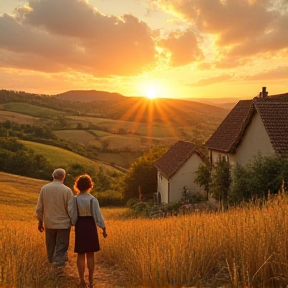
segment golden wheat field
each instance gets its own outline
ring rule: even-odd
[[[130,219],[125,216],[128,212],[123,209],[102,209],[106,221],[108,237],[104,239],[100,237],[101,250],[96,258],[97,262],[113,268],[104,283],[101,279],[100,271],[95,270],[95,281],[96,287],[110,288],[114,287],[136,287],[155,288],[178,287],[286,287],[288,283],[288,202],[286,194],[282,193],[275,198],[271,198],[264,206],[250,204],[241,208],[231,208],[228,212],[198,213],[191,215],[175,216],[164,219]],[[75,255],[73,251],[73,230],[71,234],[71,246],[69,252],[70,262],[67,273],[60,278],[56,276],[47,263],[44,242],[44,236],[37,231],[37,224],[34,218],[34,211],[40,187],[47,182],[0,173],[0,287],[35,288],[45,287],[49,288],[56,287],[70,288],[77,287],[77,273],[70,270],[75,268]],[[116,274],[122,282],[117,284]],[[9,200],[12,194],[15,201]]]

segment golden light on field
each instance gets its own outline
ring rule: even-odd
[[[101,250],[95,258],[98,266],[96,283],[100,287],[185,287],[268,287],[275,288],[287,286],[288,268],[287,252],[288,242],[288,204],[287,192],[272,196],[266,201],[248,203],[240,207],[232,207],[222,212],[188,211],[181,211],[176,218],[172,211],[163,218],[154,219],[142,218],[133,219],[128,209],[103,207],[103,216],[107,220],[108,238],[99,238]],[[0,288],[16,287],[67,288],[76,287],[78,280],[76,258],[74,251],[74,229],[72,229],[70,246],[68,251],[69,261],[60,277],[47,261],[44,236],[35,229],[35,220],[32,216],[35,212],[35,203],[37,196],[35,189],[39,191],[45,181],[0,172],[0,191],[6,191],[1,194],[0,209]],[[105,283],[98,277],[112,270]],[[119,286],[113,284],[114,275],[119,275]],[[143,100],[152,104],[158,101]],[[117,267],[123,267],[118,271]]]
[[[179,123],[179,126],[185,126],[187,123],[183,123],[183,119],[174,111],[173,103],[170,102],[165,99],[154,97],[152,102],[151,100],[153,95],[152,93],[149,98],[145,97],[138,98],[135,102],[135,99],[130,99],[131,105],[129,109],[125,111],[120,120],[124,123],[123,121],[131,121],[131,125],[128,130],[132,133],[138,133],[139,130],[141,130],[143,134],[143,129],[145,129],[145,133],[147,137],[147,141],[149,145],[152,144],[153,135],[154,136],[158,134],[160,129],[162,134],[166,134],[166,137],[170,139],[178,139],[178,131],[174,128],[173,121]],[[122,127],[118,127],[115,129],[119,129]],[[162,128],[158,128],[161,126]]]
[[[168,141],[177,141],[174,139],[179,139],[179,127],[183,127],[187,126],[186,120],[179,114],[179,110],[177,110],[177,102],[170,102],[169,92],[173,88],[164,80],[160,81],[142,78],[135,81],[134,86],[137,91],[138,97],[132,97],[123,102],[123,113],[115,129],[116,131],[120,129],[126,129],[129,133],[146,136],[145,145],[151,146],[153,139],[153,137],[159,135]],[[129,127],[125,126],[127,123],[126,121],[132,122]]]

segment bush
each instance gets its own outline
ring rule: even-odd
[[[125,202],[122,196],[119,192],[108,190],[110,191],[100,192],[92,192],[91,194],[97,198],[101,207],[110,206],[119,207],[123,207],[125,204]]]
[[[288,158],[284,157],[277,158],[273,157],[263,156],[259,154],[250,162],[244,167],[238,165],[233,171],[233,181],[232,186],[229,192],[229,201],[231,204],[238,203],[242,201],[249,201],[252,199],[260,199],[262,198],[267,199],[269,192],[272,194],[276,194],[280,190],[282,185],[284,184],[284,188],[287,192],[288,174]]]

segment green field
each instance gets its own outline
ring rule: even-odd
[[[43,121],[43,120],[36,117],[31,116],[19,113],[9,111],[1,110],[0,111],[0,122],[10,121],[13,122],[21,124],[27,124],[34,125],[38,124],[39,126],[39,121]]]
[[[90,145],[90,144],[95,142],[96,137],[88,132],[84,130],[59,130],[57,131],[53,131],[53,132],[58,138],[66,140],[70,142],[74,142],[84,146],[86,145]],[[101,142],[99,146],[101,147]]]
[[[39,143],[21,140],[20,142],[23,143],[26,147],[31,149],[32,150],[41,154],[57,167],[64,167],[70,164],[76,163],[80,163],[87,166],[94,167],[97,171],[101,165],[105,170],[113,171],[116,169],[112,167],[103,163],[90,160],[84,157],[69,151],[61,148],[43,144]]]
[[[134,109],[132,113],[129,109],[139,104],[137,99],[127,99],[118,107],[109,105],[100,113],[97,109],[91,110],[91,104],[78,104],[74,102],[61,103],[57,106],[49,100],[32,98],[36,102],[32,102],[27,98],[27,103],[20,102],[18,93],[15,97],[16,102],[2,103],[0,107],[0,123],[8,120],[21,124],[26,124],[49,127],[59,139],[72,143],[71,147],[76,147],[75,143],[82,146],[77,148],[85,149],[91,159],[101,161],[106,164],[119,166],[128,169],[135,160],[150,148],[158,144],[163,144],[169,146],[180,140],[191,141],[192,138],[196,145],[201,146],[212,132],[213,128],[225,114],[224,110],[213,106],[182,101],[174,101],[175,105],[165,100],[159,102],[153,111],[148,109]],[[63,150],[58,153],[57,147],[47,149],[39,143],[38,147],[34,142],[32,149],[42,154],[53,163],[58,165],[62,163],[81,162],[87,163],[88,159],[83,160],[80,156],[71,155]],[[44,106],[35,106],[28,103],[37,103]],[[63,111],[54,110],[53,107],[57,107]],[[74,112],[68,114],[66,109]],[[104,165],[96,162],[96,166]],[[54,131],[55,127],[62,130]],[[52,107],[50,109],[44,107]]]
[[[13,102],[8,102],[10,103],[6,103],[2,104],[4,109],[8,111],[10,111],[23,114],[28,115],[35,117],[46,118],[54,118],[65,115],[65,113],[55,110],[38,106],[33,105],[25,103]]]
[[[127,133],[138,134],[136,135],[154,137],[158,138],[159,137],[163,138],[170,137],[178,137],[178,131],[174,129],[167,123],[166,125],[157,123],[152,123],[150,124],[144,123],[119,120],[115,120],[103,118],[90,117],[76,116],[68,116],[67,118],[75,121],[81,123],[91,124],[95,125],[100,126],[105,129],[111,133],[119,133],[119,131],[123,130]]]

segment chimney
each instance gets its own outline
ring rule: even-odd
[[[266,91],[266,87],[262,87],[262,91],[259,93],[259,97],[262,98],[268,97],[268,92]]]

